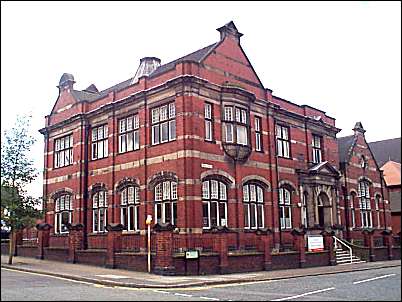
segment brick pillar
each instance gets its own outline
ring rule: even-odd
[[[108,268],[115,268],[116,266],[115,261],[115,257],[114,256],[116,252],[120,252],[122,247],[122,235],[123,225],[119,223],[111,223],[113,224],[108,224],[106,228],[108,232],[107,235],[107,255],[106,262],[105,266]]]
[[[305,238],[304,240],[305,231],[304,229],[294,228],[291,233],[293,236],[294,247],[298,252],[299,250],[299,265],[301,268],[305,267],[306,260],[305,249]]]
[[[53,227],[49,224],[45,223],[41,223],[36,225],[36,227],[38,231],[37,235],[38,237],[38,246],[37,244],[38,249],[38,253],[36,257],[38,259],[44,259],[44,248],[49,247],[50,229]]]
[[[393,245],[392,232],[389,230],[383,230],[381,234],[383,235],[384,245],[387,246],[388,254],[388,260],[392,260],[393,259],[393,255],[392,251]]]
[[[67,225],[69,232],[69,249],[67,262],[76,263],[76,254],[77,250],[79,250],[83,249],[84,245],[83,236],[84,238],[84,225],[79,223],[80,224],[69,224]]]
[[[153,271],[155,274],[166,275],[175,275],[175,269],[173,261],[173,231],[174,227],[169,223],[165,224],[161,224],[157,223],[154,227],[151,236],[155,236],[156,246],[156,256],[152,259],[153,263]]]
[[[334,230],[325,230],[321,232],[322,237],[323,235],[324,242],[324,246],[325,250],[328,250],[329,254],[329,265],[334,266],[332,265],[336,265],[336,258],[334,248],[334,240],[332,236],[336,235]]]
[[[14,256],[17,256],[18,254],[18,246],[23,244],[23,230],[16,230],[14,234],[15,246],[14,252]]]
[[[267,270],[272,270],[272,264],[271,243],[271,237],[273,233],[272,230],[268,229],[259,229],[256,233],[258,237],[258,238],[262,245],[262,249],[264,253],[264,270],[269,271]]]
[[[364,237],[364,245],[369,248],[369,261],[375,261],[374,246],[374,241],[373,237],[374,233],[374,229],[366,229],[362,231],[362,233]]]

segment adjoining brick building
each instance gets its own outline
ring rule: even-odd
[[[335,126],[335,120],[322,111],[306,105],[300,106],[276,96],[262,84],[240,44],[241,34],[232,21],[219,28],[220,41],[162,66],[156,57],[143,58],[134,77],[100,92],[93,83],[83,91],[74,90],[74,76],[66,73],[60,78],[58,98],[41,132],[45,140],[44,194],[47,198],[45,222],[51,226],[42,228],[49,233],[43,253],[55,258],[66,257],[74,261],[145,270],[146,232],[145,218],[151,214],[156,225],[152,243],[154,271],[213,273],[311,265],[326,265],[331,261],[332,235],[349,238],[358,238],[361,232],[342,231],[349,215],[342,200],[345,196],[343,180],[347,179],[353,186],[360,175],[349,172],[346,178],[340,173],[337,134],[341,130]],[[324,229],[326,253],[305,254],[304,234],[322,234]],[[182,252],[196,249],[202,254],[196,270],[193,262],[185,262]],[[370,181],[377,187],[381,177],[370,155],[365,156],[369,161]],[[380,224],[383,230],[388,222],[384,218]],[[357,135],[358,147],[363,144]],[[123,232],[116,225],[122,223]],[[382,200],[385,195],[379,191]]]

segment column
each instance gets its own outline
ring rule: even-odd
[[[156,246],[156,252],[155,256],[153,260],[153,271],[155,274],[166,275],[175,275],[175,269],[172,256],[173,252],[173,231],[174,227],[170,223],[164,224],[159,224],[159,223],[154,226],[152,235],[155,236]]]
[[[364,245],[369,248],[369,261],[375,261],[374,246],[373,233],[374,235],[374,229],[366,229],[362,231],[362,233],[364,237]]]
[[[84,245],[84,225],[79,223],[77,224],[69,224],[67,225],[69,232],[69,250],[67,262],[75,263],[76,261],[76,254],[77,250],[79,250],[83,249]]]
[[[321,234],[324,239],[324,247],[329,253],[329,265],[334,266],[332,265],[336,265],[336,259],[334,249],[334,240],[332,236],[336,235],[335,234],[335,231],[331,230],[332,231],[325,230],[321,232]]]
[[[291,233],[293,236],[294,241],[293,242],[294,246],[297,251],[299,251],[299,265],[301,268],[305,267],[306,260],[305,249],[305,241],[304,237],[305,233],[305,230],[296,228],[294,229],[293,229]]]
[[[389,230],[383,230],[381,234],[383,235],[384,243],[385,246],[387,246],[388,254],[388,260],[392,260],[393,258],[392,248],[393,248],[392,236],[392,232]]]
[[[44,259],[44,248],[49,246],[50,230],[52,227],[50,224],[46,223],[41,223],[36,225],[36,227],[38,231],[38,253],[36,257],[38,259]]]

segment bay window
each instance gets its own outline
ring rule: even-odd
[[[224,112],[223,121],[224,119],[223,127],[224,133],[223,137],[224,137],[226,143],[233,143],[241,145],[248,145],[248,115],[247,110],[233,106],[224,106]]]

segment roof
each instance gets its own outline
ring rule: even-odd
[[[199,62],[214,48],[217,43],[214,43],[210,45],[196,51],[180,58],[160,66],[149,76],[153,77],[156,76],[174,68],[174,67],[177,63],[181,61],[188,60]]]
[[[150,77],[154,77],[174,68],[177,63],[184,60],[189,60],[199,62],[201,62],[204,57],[216,46],[219,42],[205,47],[175,60],[160,66],[154,71],[150,75]],[[97,93],[93,92],[93,93],[89,92],[88,90],[92,85],[83,91],[73,90],[73,95],[80,101],[84,100],[91,101],[103,96],[107,95],[110,91],[117,91],[125,88],[131,85],[133,81],[134,77],[128,79],[115,85],[101,91]]]
[[[401,164],[393,161],[388,161],[388,162],[384,164],[381,168],[384,172],[384,178],[387,186],[390,186],[401,185]]]
[[[353,145],[355,136],[353,135],[351,135],[349,136],[337,138],[338,147],[339,157],[339,161],[342,162],[348,162],[349,158],[349,153],[350,149],[352,146]]]
[[[383,166],[386,162],[390,160],[396,162],[401,163],[401,137],[398,138],[388,139],[369,143],[369,146],[379,166]]]

